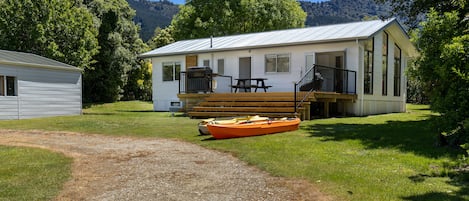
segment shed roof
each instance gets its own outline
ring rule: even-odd
[[[18,66],[23,66],[43,68],[51,68],[69,70],[77,71],[81,71],[82,70],[74,66],[70,65],[54,60],[34,54],[30,53],[19,52],[13,51],[4,50],[0,50],[0,64],[6,64]]]
[[[179,41],[153,50],[139,55],[143,58],[187,54],[214,52],[233,50],[261,48],[266,47],[273,47],[294,45],[320,43],[346,41],[368,39],[378,32],[392,25],[396,27],[395,30],[399,30],[402,39],[408,40],[408,35],[394,17],[393,19],[383,21],[379,20],[358,22],[312,27],[272,31],[237,35],[208,38],[188,40]],[[409,40],[408,43],[412,46]]]

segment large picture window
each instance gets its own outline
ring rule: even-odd
[[[288,54],[269,54],[265,56],[265,72],[271,73],[272,72],[290,72],[290,55]]]
[[[163,81],[170,81],[179,80],[180,78],[181,63],[179,62],[163,62],[162,68],[163,74]]]
[[[382,49],[383,53],[382,60],[382,95],[385,96],[387,95],[388,81],[388,41],[388,35],[385,31],[383,34],[383,44]]]
[[[366,41],[365,40],[364,49],[364,93],[367,94],[372,94],[373,92],[373,70],[374,66],[373,63],[374,47],[373,49],[374,44],[374,40],[373,38]]]
[[[6,76],[0,75],[0,96],[17,96],[16,77],[10,76]]]
[[[394,52],[394,96],[400,96],[401,92],[401,53],[401,49],[395,43]]]

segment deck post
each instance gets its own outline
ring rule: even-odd
[[[326,118],[329,118],[330,117],[329,112],[329,101],[325,101],[324,104],[324,114]]]
[[[297,87],[298,85],[295,81],[294,88],[294,112],[296,116],[297,114]]]

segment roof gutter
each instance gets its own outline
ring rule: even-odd
[[[51,65],[37,64],[21,62],[17,62],[5,61],[0,60],[0,64],[16,66],[20,67],[24,67],[39,68],[45,69],[60,70],[78,72],[82,72],[85,70],[76,67],[70,66],[72,67],[55,66]]]
[[[263,48],[280,47],[291,46],[302,45],[317,44],[335,42],[351,42],[363,39],[368,39],[367,35],[362,37],[345,38],[340,40],[334,39],[329,40],[313,41],[298,42],[292,43],[287,43],[271,45],[248,46],[239,47],[214,49],[206,49],[194,51],[190,51],[174,52],[158,54],[144,54],[138,55],[138,57],[143,59],[148,58],[159,57],[168,56],[185,55],[189,54],[210,53],[216,52],[231,51],[241,50],[252,49],[259,49]]]

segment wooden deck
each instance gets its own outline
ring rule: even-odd
[[[308,121],[311,117],[310,110],[310,104],[313,102],[323,102],[326,114],[328,115],[329,103],[338,102],[354,102],[356,99],[356,95],[325,92],[314,92],[309,95],[308,100],[302,103],[301,107],[299,107],[296,114],[294,106],[295,102],[294,93],[290,92],[269,92],[265,93],[225,93],[203,94],[179,94],[178,96],[185,104],[185,112],[192,118],[226,117],[256,115],[271,117],[292,117],[297,116]]]

